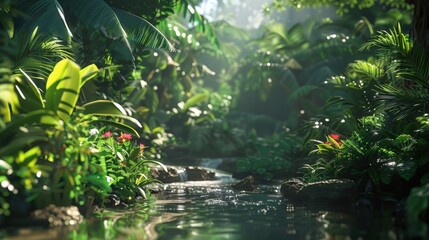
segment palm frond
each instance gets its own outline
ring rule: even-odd
[[[382,67],[371,63],[366,61],[358,60],[353,63],[349,64],[348,71],[349,73],[356,74],[362,79],[369,80],[369,81],[374,80],[380,79],[384,76],[384,71]]]
[[[376,100],[376,108],[380,111],[385,111],[393,114],[395,119],[401,119],[412,116],[421,115],[427,112],[429,105],[428,99],[429,99],[429,91],[417,91],[411,88],[402,88],[394,86],[389,84],[386,84],[379,87],[380,91]]]
[[[38,27],[41,32],[49,34],[53,36],[54,35],[63,40],[67,40],[73,35],[71,31],[65,18],[64,10],[57,0],[36,0],[32,1],[20,1],[19,7],[24,10],[24,12],[30,19],[30,21],[26,21],[24,28],[31,29]]]
[[[16,73],[19,73],[19,68],[24,69],[33,79],[46,79],[49,74],[58,60],[67,58],[70,59],[74,59],[68,46],[64,45],[60,39],[48,38],[46,36],[39,34],[37,27],[31,33],[24,29],[21,29],[15,36],[13,40],[18,50],[13,56],[14,69]]]
[[[177,13],[182,13],[183,17],[185,18],[189,17],[190,24],[194,24],[197,30],[206,34],[210,40],[211,43],[218,47],[219,43],[217,38],[215,32],[212,27],[204,16],[198,13],[195,6],[191,1],[187,0],[178,0],[176,5]]]
[[[429,89],[429,56],[420,45],[414,45],[407,35],[402,33],[399,23],[397,28],[389,31],[390,32],[384,31],[380,32],[368,42],[362,46],[361,50],[370,49],[376,47],[379,55],[383,58],[388,57],[391,64],[387,64],[387,68],[386,71],[393,73],[396,77],[410,80],[428,89]]]
[[[143,18],[137,16],[119,9],[114,9],[114,11],[122,25],[127,34],[127,38],[131,44],[132,43],[137,44],[149,48],[166,48],[171,51],[174,51],[174,47],[172,45],[164,35],[154,26]]]
[[[75,26],[83,27],[84,29],[93,33],[98,33],[106,39],[111,40],[111,47],[113,47],[113,52],[117,53],[117,57],[129,61],[134,61],[132,50],[127,38],[127,34],[117,16],[111,7],[107,3],[102,0],[94,0],[90,1],[84,0],[77,0],[73,1],[63,0],[59,0],[68,14],[68,18],[76,20]]]
[[[133,0],[126,0],[128,1],[120,0],[105,0],[108,4],[114,8],[120,9],[127,12],[131,13],[140,17],[142,17],[154,25],[158,26],[159,23],[165,20],[165,19],[173,14],[177,4],[177,0],[153,0],[149,1]]]

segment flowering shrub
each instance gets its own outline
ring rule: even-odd
[[[339,134],[335,134],[331,133],[333,134],[329,134],[327,138],[327,141],[325,141],[325,144],[332,145],[334,144],[337,145],[341,146],[342,144],[341,139],[340,141],[341,136]]]
[[[317,141],[316,139],[317,145],[317,149],[314,150],[310,153],[315,153],[330,157],[331,158],[335,157],[335,152],[340,149],[342,148],[342,144],[341,135],[332,133],[326,137],[326,141],[325,142]]]
[[[317,148],[309,153],[314,154],[315,153],[321,156],[314,164],[305,164],[302,168],[304,173],[304,177],[307,182],[312,182],[327,179],[325,178],[337,177],[338,171],[342,169],[336,165],[336,159],[341,155],[341,151],[344,147],[340,134],[330,133],[326,138],[326,142],[315,140]]]
[[[128,133],[115,134],[110,131],[105,131],[98,140],[96,146],[100,155],[100,165],[105,166],[107,174],[108,182],[118,196],[124,200],[131,200],[136,196],[136,192],[140,195],[147,196],[143,189],[144,185],[148,184],[155,181],[149,177],[150,166],[154,164],[159,165],[165,168],[163,164],[157,161],[151,160],[147,160],[145,154],[145,145],[134,140],[132,135]]]

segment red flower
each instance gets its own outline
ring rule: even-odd
[[[107,138],[112,137],[112,135],[111,131],[108,131],[103,134],[102,135],[103,138]]]
[[[340,140],[341,136],[338,134],[329,134],[329,137],[333,139],[338,145],[342,145],[342,142]],[[326,141],[325,144],[331,145],[332,143],[330,141]]]
[[[338,134],[329,134],[330,137],[338,142],[340,139],[340,135]]]
[[[123,142],[130,141],[132,139],[132,135],[130,134],[125,133],[121,133],[121,136],[117,137],[117,141],[119,142]]]

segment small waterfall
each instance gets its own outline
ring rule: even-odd
[[[181,182],[186,182],[188,179],[188,175],[186,169],[182,168],[178,169],[177,169],[180,181]]]
[[[222,158],[202,158],[201,161],[200,166],[206,167],[209,168],[216,169],[223,163],[224,159]]]

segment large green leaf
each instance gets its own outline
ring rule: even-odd
[[[84,115],[85,114],[89,114],[97,116],[109,117],[126,120],[133,123],[135,125],[140,128],[142,128],[142,126],[140,122],[136,119],[130,116],[127,116],[125,109],[119,104],[113,101],[109,100],[97,100],[85,104],[82,106]]]
[[[117,121],[101,119],[99,119],[92,122],[98,122],[103,124],[106,125],[116,128],[122,131],[134,134],[139,137],[140,137],[139,133],[131,126],[127,124],[121,123]]]
[[[208,95],[204,93],[200,93],[202,94],[197,94],[188,99],[184,105],[182,111],[187,111],[188,109],[189,108],[198,104],[208,99]]]
[[[0,160],[0,170],[4,171],[11,170],[12,168],[12,166],[11,166],[5,161],[1,159]]]
[[[9,81],[5,81],[1,80],[0,83],[0,117],[6,122],[10,122],[12,118],[12,112],[17,110],[16,109],[19,105],[19,100],[17,95],[14,89],[14,85],[13,82]]]
[[[111,7],[103,0],[76,0],[72,1],[66,0],[61,0],[60,2],[71,18],[77,20],[77,24],[85,30],[89,30],[103,38],[108,39],[110,42],[109,50],[118,58],[128,61],[134,61],[132,50],[127,38],[127,34],[117,16]]]
[[[19,69],[24,76],[27,84],[26,85],[31,91],[33,94],[32,99],[39,104],[43,109],[45,107],[41,93],[39,89],[33,81],[28,75],[28,74],[21,69]],[[26,98],[31,96],[25,96]]]
[[[95,174],[91,174],[86,176],[86,179],[88,183],[98,188],[107,192],[111,192],[112,190],[107,181],[106,175],[101,173],[97,173]]]
[[[81,85],[80,68],[77,64],[72,61],[68,59],[64,59],[57,63],[53,71],[49,76],[46,86],[46,93],[45,97],[46,103],[46,109],[54,111],[62,120],[67,121],[74,109],[79,95]]]
[[[113,101],[109,100],[97,100],[90,102],[83,105],[81,106],[84,108],[83,113],[88,114],[95,114],[100,115],[98,114],[117,115],[127,115],[125,109],[119,104]]]
[[[81,86],[82,87],[86,82],[90,80],[97,75],[99,71],[98,67],[94,64],[92,64],[80,70],[80,75],[82,79]]]
[[[14,120],[7,125],[6,124],[6,128],[0,131],[0,142],[6,143],[10,141],[13,136],[21,131],[22,126],[35,123],[44,125],[53,126],[59,126],[59,119],[54,115],[44,110],[37,110],[23,116],[19,116],[13,119]]]
[[[49,138],[45,135],[41,134],[37,135],[38,134],[22,134],[22,133],[14,136],[10,142],[6,145],[0,147],[0,156],[6,156],[11,155],[29,146],[37,141],[38,142],[47,142]]]
[[[22,3],[18,6],[25,11],[24,12],[28,14],[31,20],[26,22],[26,23],[30,29],[37,27],[39,27],[44,33],[48,33],[56,36],[64,40],[69,39],[72,35],[67,22],[65,18],[65,14],[62,7],[57,0],[35,0],[31,1],[19,1]]]

